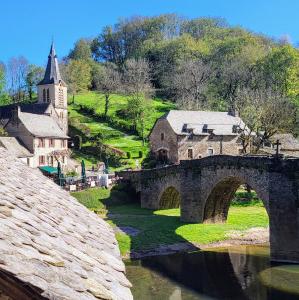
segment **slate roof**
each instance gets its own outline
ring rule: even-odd
[[[59,84],[60,82],[64,84],[65,85],[61,77],[59,66],[55,49],[54,44],[53,42],[50,49],[50,53],[49,53],[47,65],[44,77],[41,82],[38,83],[38,85],[51,84]]]
[[[24,112],[36,114],[45,114],[51,104],[50,103],[40,104],[36,103],[26,104],[16,103],[18,104],[9,104],[11,105],[0,106],[0,119],[9,119],[12,117],[13,109],[19,106],[21,111]]]
[[[103,220],[95,214],[89,211],[72,197],[53,182],[42,175],[40,171],[28,167],[0,146],[0,254],[0,286],[3,278],[7,278],[17,286],[21,286],[31,291],[32,297],[27,299],[83,300],[104,299],[133,299],[130,290],[131,285],[124,274],[125,270],[112,228]]]
[[[53,118],[47,115],[41,115],[29,113],[19,112],[18,116],[20,120],[26,128],[33,136],[38,137],[64,138],[68,138],[68,137],[61,129]]]
[[[4,147],[6,149],[15,156],[19,158],[21,158],[32,157],[33,155],[23,146],[20,143],[15,137],[0,137],[0,146]]]
[[[181,135],[187,134],[184,129],[193,129],[193,133],[196,135],[209,135],[203,132],[203,128],[205,127],[208,129],[213,129],[213,133],[216,135],[237,135],[237,133],[233,133],[233,126],[245,126],[243,122],[239,117],[235,117],[230,115],[226,112],[202,111],[191,111],[175,110],[171,110],[164,118],[168,121],[170,125],[176,134]]]

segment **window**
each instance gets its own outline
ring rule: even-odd
[[[47,89],[47,102],[50,102],[50,96],[49,89]]]
[[[65,148],[66,146],[66,141],[65,140],[61,140],[61,148]]]
[[[43,102],[46,102],[46,91],[47,90],[43,89]]]
[[[204,124],[202,131],[204,133],[208,133],[208,125],[206,124]]]
[[[44,148],[45,146],[45,140],[43,138],[39,138],[38,141],[38,147],[40,148]]]
[[[59,115],[62,120],[64,116],[63,113],[64,112],[60,112],[60,115]]]
[[[65,156],[62,156],[62,162],[64,165],[65,161]]]
[[[162,134],[161,132],[161,141],[164,141],[164,137],[165,137],[163,132]]]
[[[30,166],[30,158],[27,158],[27,165]]]
[[[49,147],[55,147],[55,140],[53,139],[49,139]]]
[[[50,166],[53,166],[54,164],[54,157],[53,156],[49,156],[48,158],[48,162]]]
[[[188,150],[187,157],[188,155],[188,159],[193,159],[193,150],[194,149],[190,148]]]
[[[39,156],[39,165],[44,165],[45,163],[45,156]]]
[[[214,152],[213,148],[209,148],[207,151],[208,156],[210,156],[214,155]]]

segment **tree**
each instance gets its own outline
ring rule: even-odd
[[[11,98],[9,96],[6,91],[6,69],[4,63],[0,62],[0,105],[3,105],[8,104],[11,102]]]
[[[8,78],[9,92],[14,102],[20,102],[24,100],[25,100],[26,90],[26,79],[28,71],[28,62],[26,58],[22,56],[18,57],[14,57],[9,60],[8,65]]]
[[[44,68],[37,66],[33,65],[29,65],[26,77],[26,84],[30,101],[34,100],[33,99],[33,93],[36,92],[36,85],[42,80],[44,73]]]
[[[64,73],[64,76],[68,85],[68,87],[73,96],[73,103],[75,99],[75,95],[80,92],[87,91],[91,84],[91,67],[89,63],[82,60],[70,60],[69,63],[62,68]]]
[[[296,121],[296,115],[297,111],[295,107],[288,98],[284,96],[279,92],[268,89],[252,90],[244,89],[238,91],[237,102],[236,100],[237,109],[240,113],[240,115],[246,125],[240,124],[239,128],[244,152],[246,152],[250,139],[251,141],[254,137],[255,151],[257,151],[262,147],[263,143],[269,140],[276,133],[293,132]]]
[[[91,41],[90,41],[86,39],[80,39],[75,43],[74,47],[75,48],[71,50],[68,56],[69,59],[77,60],[81,60],[88,61],[92,59],[91,45]]]
[[[185,109],[204,109],[208,106],[206,93],[212,76],[213,76],[213,70],[211,66],[207,63],[205,63],[201,60],[186,60],[181,62],[179,66],[177,67],[169,78],[168,83],[168,87],[179,107]]]
[[[104,114],[106,118],[108,113],[109,107],[109,103],[111,94],[118,92],[121,88],[120,89],[121,84],[120,75],[115,65],[111,63],[107,63],[100,68],[98,70],[94,76],[95,85],[97,89],[105,95],[105,109]]]
[[[145,122],[147,115],[149,111],[150,103],[149,97],[152,91],[151,79],[149,63],[143,59],[130,59],[126,61],[124,71],[123,78],[124,90],[128,93],[130,97],[127,109],[132,119],[134,129],[137,130],[138,123],[140,124],[141,130],[141,135],[144,145],[145,139],[144,131],[145,127]]]

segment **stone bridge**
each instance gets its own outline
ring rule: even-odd
[[[213,223],[226,221],[231,200],[239,186],[246,183],[255,190],[258,196],[263,202],[269,216],[270,230],[270,238],[271,260],[276,261],[282,261],[299,263],[299,159],[287,159],[270,157],[246,156],[229,156],[222,155],[208,157],[197,160],[181,161],[180,165],[174,165],[148,170],[120,172],[116,175],[130,182],[140,195],[141,207],[151,209],[180,207],[181,213],[181,221],[186,222],[201,223],[206,222]]]

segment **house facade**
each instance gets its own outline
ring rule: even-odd
[[[239,127],[245,126],[241,119],[232,112],[187,111],[173,110],[157,120],[149,136],[151,151],[158,161],[162,162],[177,163],[181,160],[197,159],[212,155],[226,154],[229,155],[239,155],[243,149],[238,132]]]
[[[0,122],[9,136],[14,138],[14,143],[19,143],[18,148],[22,147],[32,155],[26,159],[26,163],[33,168],[45,166],[57,167],[59,161],[62,167],[66,167],[69,159],[68,142],[68,138],[67,134],[68,130],[67,95],[67,87],[61,77],[57,58],[54,46],[52,43],[49,55],[46,69],[43,80],[37,85],[38,95],[38,99],[36,103],[30,104],[17,104],[4,106],[0,107]]]

